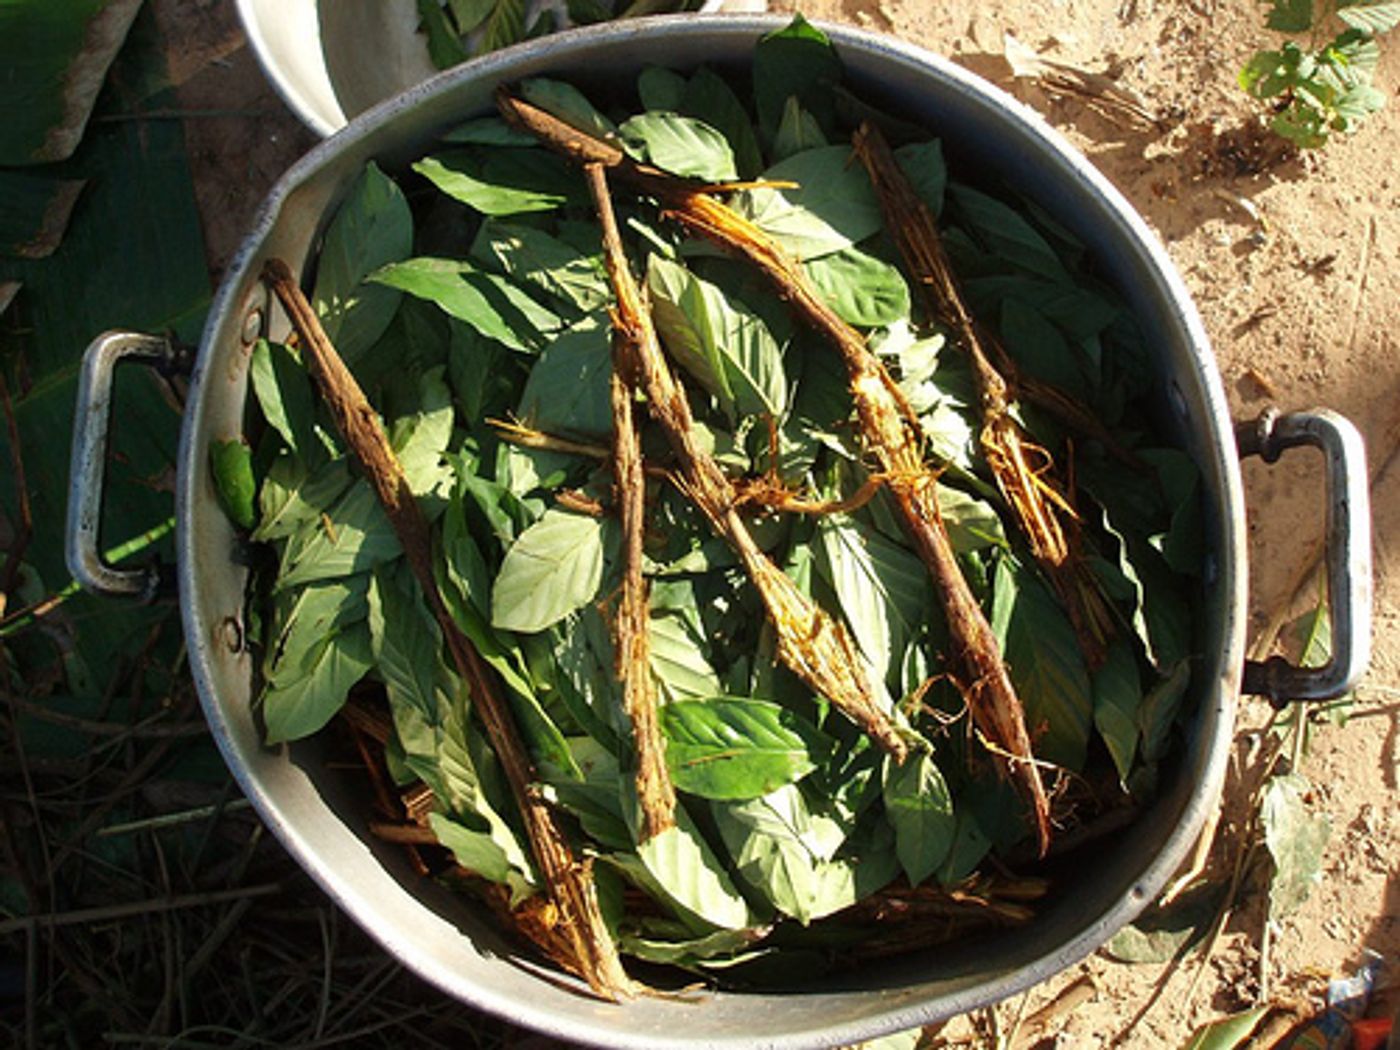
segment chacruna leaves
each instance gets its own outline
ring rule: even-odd
[[[800,19],[757,44],[751,87],[724,70],[645,68],[633,84],[537,77],[509,86],[499,115],[467,114],[413,157],[371,162],[351,181],[317,237],[306,281],[312,312],[363,388],[402,482],[390,499],[308,366],[322,360],[306,333],[251,349],[248,426],[207,449],[212,489],[246,542],[257,657],[254,712],[270,745],[332,729],[367,762],[392,836],[441,845],[419,856],[452,886],[485,895],[548,955],[571,958],[548,908],[584,917],[598,950],[755,984],[799,962],[816,972],[1031,920],[1046,871],[1033,858],[1049,839],[1149,800],[1158,776],[1179,754],[1191,712],[1206,484],[1188,457],[1151,432],[1150,350],[1088,251],[1047,214],[988,173],[948,166],[936,134],[869,107],[843,82],[840,58],[819,30]],[[919,274],[885,215],[887,187],[854,146],[866,117],[900,131],[890,164],[942,236],[1019,426],[1034,436],[1036,477],[1053,461],[1078,524],[1078,575],[1111,605],[1111,635],[1097,652],[1081,646],[1061,585],[1035,556],[986,459],[985,374],[973,375],[961,333],[930,314]],[[1326,832],[1299,777],[1271,782],[1263,811],[1276,916],[1296,906],[1315,877]],[[541,28],[520,0],[424,0],[419,10],[436,56],[452,61]],[[567,4],[578,22],[620,14],[610,0]],[[415,507],[423,535],[403,543],[403,507]],[[541,821],[552,822],[565,853],[540,850]],[[1161,951],[1166,934],[1126,951]],[[630,988],[617,969],[600,988]]]

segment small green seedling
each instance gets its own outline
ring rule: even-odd
[[[1272,8],[1266,20],[1267,28],[1284,33],[1310,33],[1306,46],[1290,39],[1278,50],[1261,50],[1254,55],[1238,75],[1241,86],[1256,99],[1275,100],[1276,112],[1269,125],[1276,133],[1305,149],[1324,146],[1332,132],[1348,132],[1367,115],[1382,108],[1386,95],[1371,84],[1381,53],[1376,37],[1400,24],[1400,3],[1395,0],[1267,0]],[[1328,31],[1340,23],[1344,27],[1329,41],[1323,42]]]

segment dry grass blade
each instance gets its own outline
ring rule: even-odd
[[[615,498],[623,536],[621,593],[612,623],[616,675],[622,687],[623,705],[632,725],[636,788],[641,814],[639,841],[644,842],[674,826],[676,797],[665,760],[665,746],[657,716],[657,691],[650,667],[650,635],[649,594],[643,571],[643,543],[645,531],[645,479],[640,437],[634,416],[634,392],[637,386],[636,347],[632,337],[641,327],[627,312],[637,310],[636,294],[627,294],[631,276],[617,247],[620,243],[603,173],[596,165],[585,171],[604,228],[605,260],[617,299],[614,315],[613,372],[610,385],[613,419],[612,467]]]
[[[597,994],[610,1000],[634,995],[638,986],[627,976],[601,913],[589,866],[578,861],[556,816],[537,789],[535,773],[515,727],[508,704],[480,656],[453,621],[436,587],[430,531],[375,411],[329,341],[315,313],[286,264],[276,259],[267,262],[263,275],[289,315],[305,349],[308,367],[339,431],[355,455],[400,540],[407,561],[446,640],[453,663],[470,690],[474,708],[483,723],[522,816],[530,847],[568,948],[560,962],[579,973]]]
[[[854,136],[855,150],[870,175],[889,228],[930,314],[950,329],[971,364],[983,415],[979,441],[983,456],[1035,560],[1041,566],[1071,618],[1081,647],[1092,668],[1102,664],[1113,630],[1113,616],[1081,554],[1081,537],[1078,518],[1055,478],[1056,468],[1050,452],[1029,439],[1011,412],[1016,393],[1005,375],[994,365],[965,301],[933,216],[902,171],[879,130],[867,122]]]
[[[845,627],[804,594],[760,549],[737,511],[738,495],[715,461],[696,444],[692,416],[684,390],[673,377],[625,257],[600,165],[590,161],[586,164],[603,227],[604,252],[618,301],[614,321],[618,338],[627,343],[652,416],[665,431],[679,463],[676,482],[703,514],[714,531],[731,546],[763,601],[776,635],[778,658],[816,692],[825,697],[898,761],[904,761],[908,746],[889,714],[876,698],[862,659]]]
[[[689,230],[756,266],[783,300],[811,327],[827,338],[846,366],[866,449],[886,477],[914,546],[930,572],[949,627],[953,676],[963,692],[976,725],[1011,758],[996,756],[1032,806],[1040,849],[1049,848],[1049,801],[1034,765],[1023,709],[1009,677],[994,634],[959,567],[937,502],[935,477],[924,462],[916,419],[892,378],[857,331],[840,319],[810,284],[800,268],[762,230],[691,183],[629,160],[618,148],[590,136],[531,105],[502,92],[497,95],[498,107],[509,122],[535,135],[547,146],[578,164],[600,163],[641,192],[658,198],[668,215]]]

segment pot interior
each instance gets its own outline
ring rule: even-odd
[[[580,983],[506,944],[485,915],[411,872],[396,852],[368,836],[362,788],[324,770],[316,741],[274,750],[263,746],[249,708],[252,659],[241,639],[245,578],[232,529],[218,507],[207,469],[209,442],[241,433],[249,346],[242,338],[248,313],[262,310],[268,335],[284,337],[289,328],[257,282],[264,260],[275,256],[304,269],[331,209],[369,158],[391,167],[415,158],[446,128],[492,109],[491,93],[499,82],[542,73],[586,83],[601,69],[629,78],[648,63],[691,69],[702,61],[744,78],[756,37],[784,23],[769,18],[679,17],[573,31],[495,54],[444,74],[367,113],[306,157],[277,185],[218,297],[199,358],[182,442],[178,516],[183,606],[192,667],[211,726],[230,766],[267,823],[335,900],[409,967],[454,996],[532,1027],[576,1040],[617,1047],[832,1045],[932,1022],[1017,993],[1094,950],[1154,896],[1190,847],[1223,773],[1243,652],[1244,564],[1242,494],[1225,398],[1203,330],[1180,280],[1144,223],[1106,182],[1031,111],[957,67],[912,47],[851,29],[825,26],[860,97],[938,134],[961,178],[977,171],[1026,195],[1087,244],[1102,278],[1122,294],[1146,336],[1155,361],[1159,424],[1196,458],[1205,494],[1206,579],[1202,588],[1188,738],[1158,798],[1130,829],[1093,847],[1092,864],[1071,862],[1043,913],[1027,927],[873,965],[779,993],[702,993],[688,1000],[646,998],[624,1005],[602,1004],[581,993]]]

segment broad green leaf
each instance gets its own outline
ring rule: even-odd
[[[589,435],[602,438],[612,433],[612,414],[610,396],[612,369],[610,328],[594,319],[587,319],[558,336],[541,354],[531,370],[517,410],[522,421],[548,433]]]
[[[465,35],[482,24],[496,5],[496,0],[448,0],[447,8],[451,13],[458,35]]]
[[[668,111],[650,111],[630,118],[618,130],[622,141],[636,158],[676,175],[718,183],[734,181],[738,177],[733,153],[728,141],[722,133],[699,119]]]
[[[706,656],[703,636],[682,614],[653,610],[650,622],[650,666],[662,696],[668,702],[717,696],[723,691],[718,677]]]
[[[942,213],[947,181],[947,169],[939,140],[927,142],[909,144],[894,150],[896,161],[909,179],[916,193],[929,208],[935,218]]]
[[[1327,815],[1309,804],[1308,798],[1315,791],[1309,781],[1299,773],[1272,776],[1266,787],[1260,809],[1265,843],[1274,862],[1274,873],[1269,888],[1270,916],[1274,919],[1282,919],[1295,912],[1321,878],[1323,854],[1332,829]]]
[[[359,480],[319,518],[302,526],[292,535],[283,551],[277,587],[283,589],[310,582],[358,573],[399,556],[401,548],[396,535],[376,497],[366,481]]]
[[[817,860],[802,839],[811,830],[807,807],[796,787],[789,785],[765,797],[738,803],[712,803],[717,826],[741,878],[779,911],[806,924],[813,919],[818,888],[816,870]]]
[[[1371,35],[1387,32],[1400,24],[1400,3],[1395,0],[1356,0],[1345,5],[1338,4],[1337,16],[1348,25]]]
[[[508,549],[492,590],[492,627],[529,633],[543,630],[596,597],[603,575],[603,524],[600,519],[550,507],[536,524],[525,530]]]
[[[238,438],[229,440],[215,440],[210,443],[210,469],[219,503],[234,524],[240,529],[251,530],[257,525],[256,491],[257,485],[253,470],[252,451],[243,439]]]
[[[742,930],[752,925],[748,906],[736,890],[725,870],[682,806],[676,808],[676,824],[639,845],[637,851],[648,872],[655,878],[669,898],[692,914],[721,929]]]
[[[43,0],[0,4],[0,68],[5,69],[5,119],[0,122],[0,164],[17,166],[65,160],[77,148],[110,64],[116,56],[141,5],[139,0]]]
[[[522,147],[533,147],[537,145],[535,137],[508,124],[500,116],[486,116],[471,119],[456,126],[441,136],[441,142],[456,145],[468,145]]]
[[[1076,772],[1083,767],[1094,714],[1094,702],[1090,681],[1073,627],[1057,601],[1033,572],[1008,557],[999,559],[995,570],[991,620],[1013,683],[1024,708],[1026,724],[1037,756]]]
[[[408,292],[418,298],[435,303],[448,314],[469,325],[482,335],[521,352],[536,352],[547,342],[547,334],[558,330],[562,323],[557,316],[537,303],[511,281],[497,274],[486,272],[466,260],[420,257],[385,267],[371,276],[373,281]]]
[[[402,709],[413,708],[428,725],[438,729],[446,720],[446,709],[451,701],[439,694],[442,681],[440,630],[428,611],[416,586],[408,594],[395,579],[395,574],[382,569],[372,574],[367,597],[371,648],[378,674],[384,681],[391,709],[397,715]],[[431,739],[421,758],[436,762],[438,742]],[[414,754],[414,743],[401,732],[400,739],[410,754]]]
[[[309,377],[296,351],[281,344],[260,340],[253,347],[249,368],[249,379],[263,417],[307,464],[315,465],[325,458],[325,446],[316,433],[314,424],[316,404]]]
[[[312,303],[330,339],[347,363],[353,363],[388,330],[402,295],[394,289],[365,283],[368,276],[382,267],[409,257],[413,248],[413,223],[407,201],[397,184],[370,161],[337,210],[327,230],[318,255]]]
[[[304,738],[320,730],[342,707],[349,691],[372,667],[368,628],[362,620],[321,639],[299,664],[297,674],[274,678],[268,682],[261,696],[261,706],[266,729],[265,740],[270,745]]]
[[[805,262],[802,268],[823,299],[847,323],[861,327],[872,327],[892,323],[908,316],[910,308],[909,288],[898,268],[853,246]]]
[[[834,590],[844,618],[862,652],[882,679],[889,675],[893,661],[911,639],[918,635],[930,613],[930,585],[926,568],[915,555],[854,518],[844,515],[823,516],[817,528],[817,567]]]
[[[1274,1008],[1270,1005],[1266,1005],[1211,1022],[1201,1026],[1194,1032],[1190,1040],[1183,1046],[1182,1050],[1236,1050],[1245,1044],[1267,1014]]]
[[[947,485],[940,485],[937,490],[939,507],[954,550],[961,554],[967,554],[994,546],[1004,548],[1009,546],[1001,519],[990,503]]]
[[[525,36],[525,22],[526,0],[496,0],[496,4],[482,27],[481,51],[486,52],[497,50],[519,42]]]
[[[737,192],[730,201],[732,208],[755,223],[793,257],[803,261],[844,249],[882,229],[882,214],[864,166],[855,161],[850,145],[835,145],[795,154],[769,168],[761,175],[764,181],[797,183],[795,188],[758,187]]]
[[[702,67],[686,83],[679,107],[655,107],[648,104],[648,108],[678,108],[681,112],[700,119],[723,133],[731,146],[740,178],[749,179],[756,177],[763,168],[763,158],[749,113],[725,78],[708,68]]]
[[[953,803],[942,774],[929,752],[919,752],[899,764],[888,758],[884,761],[882,786],[886,817],[894,829],[897,855],[911,885],[918,886],[945,862],[953,848],[957,827]]]
[[[788,98],[794,97],[825,126],[829,127],[834,118],[833,90],[842,78],[841,62],[827,37],[798,14],[789,25],[764,36],[754,48],[752,70],[753,95],[763,136],[770,142],[779,126]]]
[[[960,883],[973,874],[992,846],[991,840],[983,830],[972,808],[958,804],[954,809],[955,828],[948,854],[938,874],[938,880],[942,885],[951,886]]]
[[[1083,401],[1091,401],[1097,390],[1096,372],[1072,346],[1059,329],[1045,318],[1039,310],[1018,298],[1009,297],[1002,302],[999,322],[1002,341],[1006,350],[1027,374],[1044,381]]]
[[[1268,28],[1281,32],[1294,33],[1307,31],[1313,27],[1314,9],[1313,0],[1269,0],[1271,8],[1265,23]]]
[[[486,215],[499,216],[553,210],[565,204],[582,202],[581,185],[565,161],[541,149],[498,148],[485,150],[467,149],[449,149],[424,158],[413,165],[413,170],[426,178],[446,194]]]
[[[451,475],[443,459],[452,438],[454,418],[451,394],[443,380],[444,368],[438,367],[424,372],[419,381],[420,397],[417,411],[395,420],[390,429],[390,441],[413,493],[420,496],[434,489]]]
[[[1143,692],[1137,662],[1130,646],[1120,640],[1110,648],[1104,663],[1093,674],[1094,724],[1107,747],[1122,781],[1128,781],[1136,754],[1139,736],[1138,714],[1143,698]]]
[[[653,254],[649,259],[647,281],[652,300],[653,316],[660,336],[668,350],[689,373],[718,399],[731,417],[764,414],[780,422],[787,412],[787,387],[781,350],[762,318],[731,302],[717,286],[696,276],[682,266]]]
[[[577,248],[544,231],[525,224],[493,219],[484,224],[478,239],[506,274],[521,283],[533,284],[558,299],[571,304],[584,314],[595,311],[611,302],[612,294],[602,262],[601,251],[585,254]]]
[[[676,788],[709,799],[744,800],[766,795],[786,783],[796,782],[817,767],[812,755],[826,746],[816,729],[783,706],[761,700],[717,696],[709,699],[674,701],[659,708],[658,717],[666,743],[666,761]]]
[[[687,82],[685,77],[671,69],[661,66],[647,65],[638,76],[638,94],[644,110],[658,110],[681,111]]]
[[[32,175],[24,172],[0,170],[0,254],[26,259],[41,259],[52,255],[60,244],[73,210],[86,184],[86,180],[54,178],[48,175]]]
[[[802,108],[796,96],[789,96],[784,107],[782,118],[775,132],[771,155],[778,161],[803,151],[827,146],[829,143],[816,119]]]
[[[1019,211],[998,199],[964,185],[953,183],[948,188],[956,209],[956,217],[990,252],[1016,267],[1057,282],[1069,282],[1069,277],[1060,258],[1048,242]]]
[[[698,937],[693,937],[676,940],[664,940],[654,937],[624,933],[619,936],[619,949],[625,954],[653,963],[693,968],[720,960],[727,962],[741,960],[750,955],[744,951],[762,938],[765,932],[764,928],[732,930],[724,929]]]
[[[490,833],[473,830],[443,814],[434,812],[429,814],[429,824],[439,843],[450,851],[459,865],[491,882],[506,884],[521,878],[519,872],[512,864],[506,852]]]
[[[347,462],[343,459],[325,461],[318,469],[309,472],[301,457],[287,448],[277,454],[263,479],[258,495],[259,521],[251,537],[256,541],[286,539],[320,518],[350,485],[352,479]]]
[[[260,700],[269,744],[307,737],[324,726],[343,706],[348,691],[372,666],[368,626],[364,622],[368,577],[362,574],[345,580],[308,586],[281,601],[282,611],[275,623],[265,669],[266,685]]]
[[[1140,755],[1145,762],[1156,763],[1166,754],[1176,720],[1190,683],[1190,662],[1183,660],[1165,674],[1146,694],[1138,710],[1137,720],[1141,734]]]
[[[420,21],[420,30],[426,38],[426,45],[429,58],[438,69],[447,69],[471,57],[460,39],[443,6],[436,0],[416,0]]]
[[[611,138],[618,134],[619,128],[590,102],[584,94],[571,84],[562,81],[541,77],[523,79],[517,86],[519,97],[576,128],[598,138]]]

